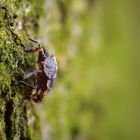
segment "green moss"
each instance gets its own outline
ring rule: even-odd
[[[9,139],[7,140],[19,139],[30,140],[32,136],[31,136],[28,124],[28,119],[27,113],[28,107],[27,103],[23,99],[24,87],[19,85],[15,87],[15,82],[22,78],[24,73],[27,69],[31,69],[33,65],[32,62],[33,58],[25,54],[22,47],[22,43],[28,46],[29,42],[26,37],[29,36],[28,32],[32,32],[32,36],[37,35],[37,31],[39,27],[38,22],[39,17],[43,14],[43,10],[41,2],[35,3],[38,1],[31,1],[29,2],[25,0],[24,1],[20,0],[13,0],[15,1],[8,0],[6,1],[2,0],[0,3],[0,59],[0,139],[3,140]],[[27,6],[30,6],[30,11],[27,12]],[[36,12],[35,10],[39,10],[41,12]]]

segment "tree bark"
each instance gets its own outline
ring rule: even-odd
[[[38,21],[39,17],[43,14],[43,8],[40,0],[39,2],[35,1],[29,2],[25,0],[18,0],[14,1],[8,0],[6,1],[0,1],[0,140],[10,140],[17,139],[24,140],[30,140],[34,131],[33,129],[37,129],[38,126],[36,122],[31,126],[28,125],[29,118],[27,112],[30,108],[28,101],[23,100],[24,87],[20,85],[15,85],[16,82],[22,78],[24,72],[29,69],[33,68],[34,62],[32,57],[24,53],[22,46],[22,44],[29,44],[28,39],[27,41],[27,36],[33,36],[37,37],[37,34],[39,26]],[[39,131],[38,134],[34,134],[39,136]]]

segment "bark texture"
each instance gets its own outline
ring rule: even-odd
[[[24,72],[29,69],[32,69],[35,64],[34,58],[31,56],[24,53],[22,46],[23,43],[28,46],[30,42],[27,40],[27,36],[32,36],[37,37],[39,26],[38,22],[40,17],[43,13],[42,1],[32,0],[28,1],[24,0],[13,0],[15,1],[7,0],[1,0],[0,3],[0,140],[28,140],[32,139],[32,135],[39,137],[39,131],[36,135],[34,129],[38,129],[39,126],[37,122],[33,122],[30,126],[29,122],[32,116],[36,117],[37,121],[37,116],[31,107],[28,102],[24,101],[23,98],[24,87],[20,85],[16,86],[15,83],[22,78]]]

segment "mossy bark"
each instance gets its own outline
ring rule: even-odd
[[[12,139],[30,140],[32,136],[31,137],[30,130],[32,133],[35,131],[30,129],[28,125],[28,117],[27,112],[29,109],[29,103],[23,100],[24,87],[20,85],[15,85],[16,82],[21,79],[25,71],[32,68],[34,64],[33,58],[25,54],[22,47],[22,44],[26,44],[28,47],[29,41],[27,40],[27,36],[37,36],[38,29],[39,27],[38,22],[39,18],[43,13],[43,9],[41,1],[31,0],[32,1],[13,0],[15,1],[7,0],[2,0],[0,3],[0,140],[14,140]]]

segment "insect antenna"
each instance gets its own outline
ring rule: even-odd
[[[40,43],[38,41],[34,39],[29,37],[28,39],[33,42],[36,43]]]

